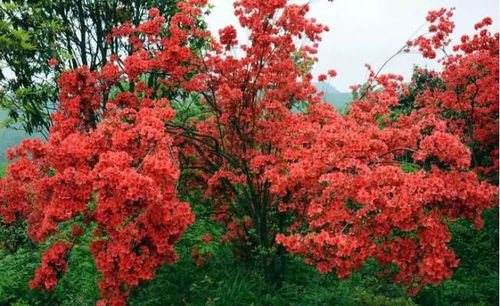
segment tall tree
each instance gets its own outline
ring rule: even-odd
[[[109,33],[113,27],[128,22],[135,26],[146,19],[148,8],[157,7],[168,19],[177,10],[176,6],[177,0],[78,0],[74,1],[64,0],[5,0],[0,2],[0,107],[7,111],[9,117],[3,124],[11,127],[24,129],[29,134],[40,132],[45,138],[52,123],[50,116],[57,107],[57,99],[58,91],[55,80],[63,70],[76,68],[84,65],[93,70],[104,65],[111,54],[117,54],[129,47],[121,41],[110,38]]]

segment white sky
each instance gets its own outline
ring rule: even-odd
[[[458,41],[462,34],[472,33],[474,24],[487,16],[493,17],[494,23],[491,31],[498,31],[499,0],[336,0],[332,3],[325,0],[313,0],[309,16],[330,27],[330,32],[324,33],[318,55],[319,61],[312,72],[317,75],[333,68],[339,75],[330,82],[341,91],[349,91],[348,86],[364,82],[368,76],[364,64],[369,63],[376,70],[407,41],[409,37],[424,23],[428,11],[442,7],[456,7],[454,18],[455,28],[454,41]],[[236,25],[237,21],[233,13],[232,0],[210,0],[215,6],[207,20],[209,27],[214,35],[218,35],[218,29],[230,24]],[[413,64],[430,67],[436,67],[435,62],[426,60],[417,54],[405,54],[395,57],[382,71],[402,74],[407,80],[411,75]],[[295,0],[303,4],[305,0]]]

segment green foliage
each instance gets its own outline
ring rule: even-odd
[[[18,220],[12,223],[8,224],[4,223],[0,216],[0,248],[4,251],[11,254],[15,254],[20,248],[31,249],[35,249],[35,244],[29,239],[25,233],[26,231],[26,224],[23,220]]]
[[[57,298],[54,294],[30,290],[28,283],[33,276],[33,272],[39,264],[40,256],[39,252],[33,252],[32,250],[20,249],[14,254],[7,254],[1,250],[0,255],[0,286],[0,304],[5,305],[47,305],[56,302]]]
[[[38,132],[46,136],[51,124],[50,114],[56,109],[57,97],[57,88],[55,80],[63,69],[74,69],[85,64],[94,70],[103,65],[111,53],[127,52],[126,45],[119,41],[106,42],[106,36],[113,28],[128,20],[137,25],[146,18],[148,9],[152,7],[158,8],[167,19],[176,11],[177,0],[143,0],[139,1],[121,0],[91,0],[87,1],[47,0],[20,1],[15,0],[0,1],[0,107],[6,111],[10,120],[4,120],[2,124],[24,129],[29,135]],[[193,51],[198,52],[205,44],[201,41],[192,41]],[[53,58],[57,59],[59,63],[56,67],[50,68],[47,61]],[[199,19],[199,24],[204,26],[203,20]]]
[[[41,249],[34,250],[20,249],[14,254],[10,254],[0,253],[0,293],[0,305],[93,305],[99,298],[99,292],[96,282],[99,276],[95,267],[88,248],[80,247],[76,247],[71,252],[69,260],[70,270],[63,276],[54,292],[45,292],[38,290],[31,290],[29,287],[29,280],[33,278],[35,269],[40,265]]]
[[[7,166],[7,164],[0,164],[0,178],[2,178],[5,174]]]
[[[428,287],[422,290],[414,300],[423,305],[498,305],[499,297],[499,252],[498,237],[499,233],[498,226],[498,208],[494,208],[484,212],[485,227],[481,230],[474,230],[472,224],[464,220],[460,220],[451,226],[452,237],[451,247],[455,250],[460,261],[460,265],[455,272],[453,278],[442,283],[436,287]]]
[[[402,170],[406,173],[411,173],[416,171],[420,168],[414,164],[409,163],[401,162],[401,166]]]
[[[408,95],[401,95],[398,105],[392,108],[393,112],[393,116],[397,117],[399,114],[403,114],[408,115],[412,111],[418,109],[417,105],[415,105],[415,98],[425,90],[442,90],[444,87],[443,81],[438,77],[432,76],[426,73],[422,73],[422,69],[415,65],[413,70],[411,86],[408,87],[409,90]]]
[[[292,257],[286,280],[279,288],[271,286],[266,282],[263,276],[252,263],[246,263],[235,259],[228,245],[220,245],[219,252],[208,265],[200,267],[195,266],[190,256],[190,245],[184,240],[177,246],[181,256],[181,260],[172,266],[166,265],[159,270],[155,279],[138,287],[133,292],[129,301],[129,305],[414,305],[411,299],[407,297],[402,289],[388,282],[381,282],[372,275],[374,268],[373,263],[347,280],[340,280],[332,274],[328,275],[322,275],[313,268],[305,265],[299,257]],[[185,237],[195,237],[208,230],[201,226],[193,226]]]
[[[498,305],[498,208],[485,212],[485,228],[481,231],[472,230],[470,222],[460,221],[452,226],[453,237],[452,246],[462,261],[453,278],[436,287],[426,287],[414,298],[407,297],[404,289],[384,279],[375,278],[378,267],[370,260],[361,271],[355,273],[345,280],[339,280],[334,274],[322,275],[312,267],[305,265],[300,258],[293,256],[289,258],[290,262],[285,281],[279,288],[270,286],[252,263],[235,259],[228,245],[217,242],[222,232],[219,226],[206,219],[200,219],[190,228],[177,248],[181,259],[176,264],[163,266],[152,281],[142,284],[132,292],[128,305],[354,305],[392,305]],[[0,254],[0,305],[92,305],[100,298],[96,282],[99,276],[87,247],[77,246],[71,251],[68,272],[63,276],[54,292],[43,292],[29,289],[28,282],[33,277],[34,269],[39,266],[41,250],[21,248],[14,254],[8,254],[4,249]],[[217,253],[205,266],[197,267],[190,256],[193,245],[201,243],[200,236],[210,232],[215,240],[208,245],[209,251]],[[81,239],[90,239],[90,232]],[[201,205],[195,209],[202,210]]]

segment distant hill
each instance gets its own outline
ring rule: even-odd
[[[31,138],[36,138],[36,135],[32,136],[27,135],[24,131],[11,129],[0,127],[0,165],[6,162],[5,154],[8,148],[10,148],[20,143],[22,139]],[[0,112],[0,122],[6,118],[7,114],[4,112]]]
[[[341,92],[333,86],[327,82],[313,83],[313,85],[320,91],[324,92],[324,100],[333,106],[338,110],[344,109],[348,104],[348,103],[352,101],[352,94],[347,92]]]

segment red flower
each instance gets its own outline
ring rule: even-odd
[[[156,17],[160,15],[160,12],[158,8],[153,8],[149,9],[148,13],[150,17]]]
[[[202,241],[205,243],[209,243],[213,239],[211,235],[210,234],[206,234],[202,236]]]
[[[73,236],[76,237],[80,236],[84,234],[84,229],[79,226],[75,224],[73,224],[71,230]]]
[[[237,44],[237,36],[236,29],[231,25],[219,30],[220,39],[220,43],[226,47],[226,50],[228,50],[233,46]]]
[[[47,62],[50,67],[54,67],[58,65],[59,61],[55,58],[52,58],[47,61]]]
[[[46,251],[42,257],[42,267],[38,268],[35,272],[35,278],[31,280],[29,284],[31,288],[37,288],[45,290],[50,291],[54,290],[58,280],[61,274],[67,270],[66,256],[72,245],[68,243],[58,242],[53,245]]]

